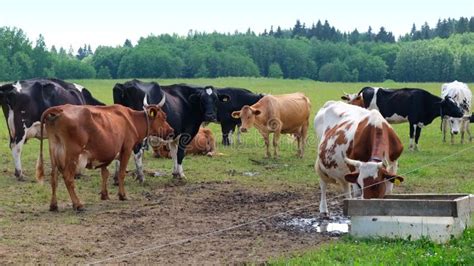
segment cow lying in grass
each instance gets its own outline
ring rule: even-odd
[[[101,200],[109,199],[107,188],[107,181],[109,174],[107,167],[113,160],[120,160],[119,183],[119,190],[118,195],[120,200],[126,200],[124,185],[124,180],[127,163],[134,147],[142,143],[143,139],[150,135],[164,139],[173,138],[173,130],[166,121],[166,114],[157,106],[148,106],[145,111],[136,111],[120,105],[116,105],[100,107],[90,106],[77,106],[68,104],[47,109],[41,116],[41,128],[45,127],[49,141],[49,150],[51,162],[51,178],[52,196],[49,210],[54,211],[58,210],[56,195],[58,169],[62,175],[73,204],[73,209],[79,211],[83,210],[83,206],[75,193],[74,182],[74,175],[79,169],[88,168],[100,168],[102,177]],[[39,181],[44,180],[43,153],[43,139],[40,143],[40,159],[38,160],[36,176]]]

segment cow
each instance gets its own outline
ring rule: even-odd
[[[418,150],[418,144],[421,130],[424,126],[428,125],[437,117],[442,117],[445,115],[459,118],[463,116],[463,112],[452,99],[448,96],[442,99],[424,90],[413,88],[389,89],[374,87],[364,87],[358,94],[345,94],[340,98],[351,104],[357,105],[364,108],[378,110],[389,123],[396,123],[409,122],[410,150]]]
[[[227,95],[229,95],[232,101],[219,102],[217,106],[217,121],[221,124],[222,136],[222,144],[226,146],[233,144],[233,138],[232,136],[235,131],[235,127],[239,128],[241,124],[241,120],[232,117],[232,112],[240,110],[244,105],[252,105],[259,101],[264,95],[260,94],[256,94],[246,89],[236,88],[219,88],[217,92]],[[241,143],[240,136],[240,130],[237,130],[237,137],[238,143]]]
[[[52,196],[50,206],[51,211],[58,211],[56,195],[58,170],[61,173],[73,204],[73,209],[81,212],[84,208],[75,192],[74,183],[74,174],[84,168],[101,168],[102,183],[100,195],[102,200],[108,200],[107,181],[109,174],[107,167],[114,160],[120,160],[119,181],[119,189],[118,196],[120,200],[126,200],[126,195],[124,187],[124,178],[127,164],[134,147],[141,144],[144,138],[151,136],[166,139],[173,137],[173,130],[166,121],[166,114],[158,107],[153,105],[147,106],[144,111],[136,111],[120,105],[104,106],[81,106],[68,104],[49,108],[41,115],[41,127],[45,126],[46,131],[49,141],[49,151],[51,163],[51,178]],[[36,170],[36,176],[39,181],[44,180],[43,151],[43,140],[40,139],[40,157]]]
[[[185,150],[185,155],[191,155],[189,154],[198,155],[203,155],[212,156],[216,154],[215,140],[212,132],[210,129],[201,127],[196,135],[192,140],[187,146]],[[170,151],[166,143],[162,143],[161,145],[152,147],[155,158],[171,158]]]
[[[182,164],[185,156],[185,148],[191,141],[198,132],[200,127],[203,122],[217,122],[217,101],[231,101],[230,96],[220,93],[213,86],[197,86],[185,84],[177,84],[165,86],[161,86],[155,82],[142,82],[135,79],[122,84],[118,83],[114,86],[113,91],[114,103],[122,104],[133,109],[138,110],[149,104],[158,104],[167,115],[167,121],[175,131],[175,138],[169,144],[171,156],[173,160],[173,169],[172,174],[176,181],[180,181],[184,180],[185,176]],[[137,179],[142,182],[144,178],[142,163],[143,146],[137,146],[134,151]],[[159,142],[150,139],[151,146],[158,146]]]
[[[404,178],[396,174],[398,166],[397,161],[403,150],[403,145],[391,126],[377,110],[369,110],[342,102],[328,101],[317,113],[314,120],[315,133],[319,140],[317,158],[315,164],[315,171],[319,175],[321,192],[320,212],[323,217],[328,215],[326,196],[327,185],[331,183],[341,185],[347,198],[351,198],[351,183],[357,197],[368,199],[373,198],[381,198],[386,194],[392,193],[393,183],[403,182]]]
[[[457,81],[452,82],[443,84],[441,88],[441,97],[443,98],[447,96],[451,97],[461,108],[464,114],[463,118],[457,118],[446,116],[443,117],[441,126],[443,134],[443,142],[446,142],[446,133],[448,125],[450,126],[451,139],[451,143],[454,144],[454,135],[461,133],[461,144],[464,143],[464,133],[467,132],[469,136],[469,140],[471,143],[472,139],[470,129],[471,105],[472,97],[472,93],[467,84]]]
[[[240,111],[233,111],[232,117],[241,119],[242,123],[240,131],[245,134],[251,126],[255,126],[264,139],[266,147],[266,157],[269,158],[271,157],[269,146],[269,135],[273,133],[274,158],[278,157],[278,149],[279,139],[281,134],[292,134],[297,138],[298,148],[297,156],[302,158],[304,154],[304,148],[307,137],[307,133],[309,122],[309,118],[311,107],[310,100],[302,93],[291,93],[293,94],[271,95],[267,95],[261,98],[258,102],[253,105],[244,105]]]
[[[36,78],[33,79],[17,81],[0,86],[0,101],[7,124],[10,138],[10,147],[14,161],[15,167],[15,175],[19,181],[26,178],[23,173],[21,162],[21,156],[23,145],[31,138],[41,138],[39,125],[41,115],[47,108],[68,103],[71,104],[82,105],[86,104],[93,105],[105,105],[94,98],[87,89],[77,84],[71,83],[56,79],[48,79]]]

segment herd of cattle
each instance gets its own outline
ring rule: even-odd
[[[144,146],[152,145],[155,157],[173,158],[173,178],[184,179],[183,160],[186,154],[216,154],[214,137],[211,131],[203,126],[211,122],[221,123],[223,145],[232,145],[234,131],[239,136],[254,126],[263,137],[266,148],[266,156],[271,158],[269,134],[273,134],[273,155],[277,157],[280,134],[292,134],[298,142],[297,157],[303,157],[307,139],[311,106],[310,99],[302,93],[275,95],[256,94],[244,89],[180,84],[162,86],[155,82],[143,82],[136,80],[116,84],[113,89],[114,105],[106,106],[92,96],[88,90],[80,85],[56,79],[31,79],[2,85],[0,89],[0,100],[9,130],[10,144],[15,165],[15,175],[19,180],[24,178],[21,165],[21,154],[23,146],[29,138],[40,138],[40,151],[36,168],[36,177],[40,182],[44,178],[43,155],[43,139],[48,138],[51,164],[51,177],[52,195],[50,210],[57,210],[56,190],[58,171],[62,175],[75,210],[82,210],[83,206],[74,191],[74,177],[85,168],[100,168],[102,178],[101,199],[108,199],[107,182],[109,175],[108,166],[115,160],[116,165],[114,177],[119,186],[119,199],[126,199],[124,180],[127,163],[132,154],[135,160],[137,180],[144,181],[143,160]],[[320,209],[321,214],[327,214],[326,192],[328,183],[340,184],[347,197],[377,198],[391,192],[393,185],[403,181],[403,177],[397,175],[398,160],[403,150],[403,145],[389,123],[410,122],[410,149],[416,150],[422,128],[438,117],[442,118],[443,141],[450,125],[452,143],[454,135],[460,132],[462,143],[466,131],[472,141],[469,125],[474,120],[471,115],[471,92],[466,84],[455,81],[442,85],[441,98],[421,89],[390,89],[366,87],[356,94],[346,94],[341,97],[344,101],[327,101],[314,118],[315,131],[319,141],[315,170],[320,177],[321,196]]]

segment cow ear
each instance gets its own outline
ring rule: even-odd
[[[44,99],[51,99],[55,94],[55,88],[54,84],[49,83],[42,85],[42,88],[41,92]],[[41,87],[41,85],[38,83],[36,83],[32,86],[38,87],[36,86]]]
[[[344,177],[347,182],[352,183],[357,183],[357,179],[359,175],[359,173],[357,172],[351,172],[353,173],[346,174],[345,177]]]
[[[188,100],[192,103],[198,103],[200,99],[200,95],[196,93],[192,94],[188,97]]]
[[[231,116],[235,119],[239,119],[241,116],[241,111],[235,111],[233,112],[232,112]]]
[[[350,100],[348,96],[349,95],[345,95],[341,96],[341,99],[347,101],[349,101]]]
[[[221,102],[228,102],[232,99],[231,98],[229,95],[225,94],[219,94],[218,97]]]

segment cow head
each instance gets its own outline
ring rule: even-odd
[[[344,93],[344,95],[340,98],[350,104],[358,106],[365,108],[364,102],[363,98],[361,94],[352,94]]]
[[[248,105],[244,105],[240,111],[235,111],[232,113],[232,117],[236,119],[241,119],[242,125],[241,124],[240,130],[242,133],[246,133],[254,124],[256,116],[260,115],[261,111],[252,107]]]
[[[386,194],[390,193],[393,186],[386,182],[396,183],[403,182],[404,178],[400,176],[395,175],[388,172],[382,162],[364,162],[350,159],[345,156],[345,162],[356,169],[355,171],[345,175],[345,179],[346,181],[357,185],[362,192],[361,197],[366,199],[375,198],[382,198]]]
[[[461,118],[465,115],[463,111],[460,107],[450,96],[446,96],[440,103],[440,108],[441,116],[445,115],[448,116],[456,118]]]
[[[218,94],[215,88],[211,86],[207,86],[202,89],[197,90],[197,91],[189,96],[189,100],[193,103],[199,104],[202,112],[203,112],[203,121],[208,122],[217,122],[217,101],[225,102],[230,101],[230,96],[223,94]]]
[[[153,138],[157,138],[165,140],[173,139],[174,135],[174,131],[172,127],[167,123],[166,118],[167,118],[166,113],[162,111],[160,107],[156,105],[149,105],[145,107],[145,112],[146,110],[149,120],[149,136]]]

